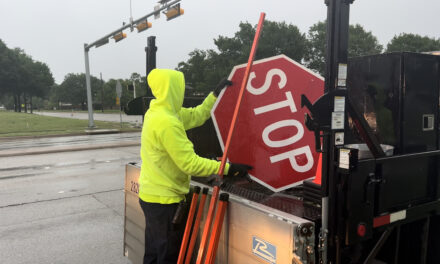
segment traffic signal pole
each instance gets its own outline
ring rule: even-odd
[[[176,4],[182,0],[176,0],[171,2],[161,1],[164,2],[163,6],[148,14],[138,19],[134,20],[127,24],[125,24],[120,28],[89,44],[85,43],[84,46],[85,65],[86,77],[87,99],[89,120],[88,124],[89,128],[95,128],[93,117],[93,106],[91,90],[90,72],[89,59],[89,50],[93,47],[97,48],[108,43],[110,38],[130,27],[133,30],[134,25],[141,23],[145,21],[150,17],[157,14],[166,9],[172,8]]]
[[[85,65],[86,75],[86,80],[87,96],[88,116],[88,126],[89,128],[93,128],[95,127],[94,123],[93,114],[92,100],[91,89],[90,72],[89,61],[89,53],[88,55],[89,48],[87,48],[87,44],[84,44]]]

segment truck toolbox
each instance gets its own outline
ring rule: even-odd
[[[230,194],[229,203],[222,230],[216,259],[216,263],[314,263],[315,227],[312,221],[282,211],[235,195]],[[138,182],[140,167],[135,164],[126,164],[125,189],[124,254],[135,264],[141,264],[144,252],[144,241],[145,219],[138,200]],[[202,230],[208,207],[206,202],[200,228]],[[191,186],[207,187],[203,183],[192,181]],[[268,198],[267,204],[277,203]],[[288,206],[288,201],[283,200],[284,206]],[[210,200],[209,194],[206,201]],[[293,206],[298,208],[298,203]],[[197,254],[197,248],[193,251]]]

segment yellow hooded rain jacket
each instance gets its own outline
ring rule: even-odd
[[[184,98],[185,82],[183,73],[173,70],[155,69],[150,72],[147,78],[148,83],[156,99],[151,100],[149,109],[145,115],[141,141],[141,153],[142,163],[141,168],[139,197],[145,202],[167,204],[180,202],[189,191],[190,175],[197,176],[207,176],[217,173],[221,162],[200,157],[194,151],[193,144],[187,137],[185,130],[200,126],[210,117],[210,111],[216,101],[216,97],[212,93],[208,95],[202,104],[194,108],[182,108]],[[226,164],[225,173],[229,171],[229,164]]]

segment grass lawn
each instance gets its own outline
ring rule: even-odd
[[[0,138],[23,136],[40,136],[57,135],[76,134],[83,133],[88,127],[88,120],[83,120],[64,118],[42,116],[38,115],[5,111],[0,111]],[[123,128],[120,127],[120,123],[112,122],[94,121],[95,125],[97,129],[117,129],[123,131],[140,131],[140,129],[131,127],[128,123],[123,123]]]

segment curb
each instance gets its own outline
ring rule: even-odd
[[[142,144],[137,141],[131,141],[121,144],[112,143],[106,144],[93,145],[85,146],[84,145],[80,146],[73,146],[49,147],[41,148],[38,150],[32,150],[28,151],[24,150],[20,150],[6,151],[0,152],[0,157],[11,157],[15,156],[34,155],[54,153],[64,152],[89,150],[109,148],[114,148],[134,146],[139,146]]]
[[[120,133],[120,130],[116,129],[86,129],[85,132],[88,135],[105,134],[111,134]]]

